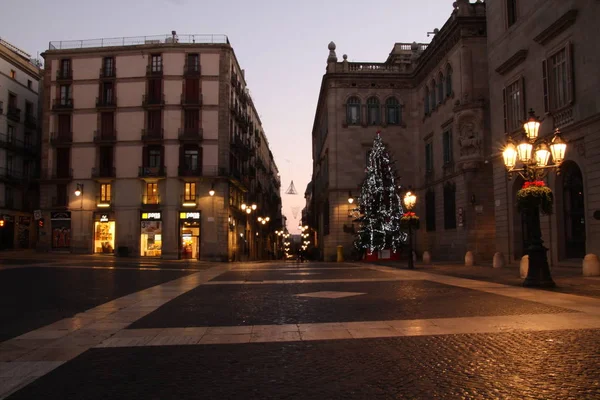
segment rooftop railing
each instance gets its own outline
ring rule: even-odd
[[[125,46],[154,45],[162,44],[171,45],[179,43],[182,44],[230,44],[227,36],[222,34],[194,34],[176,35],[169,34],[165,35],[158,35],[130,37],[103,38],[97,39],[79,40],[53,41],[49,42],[49,50],[60,50],[86,48]]]

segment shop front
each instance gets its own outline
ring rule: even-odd
[[[114,254],[115,244],[114,242],[115,238],[115,223],[114,216],[110,213],[94,213],[94,253]]]
[[[64,211],[62,212],[51,212],[51,226],[52,234],[51,241],[52,249],[57,250],[70,250],[71,242],[71,211]]]
[[[162,253],[162,214],[159,210],[154,212],[141,212],[140,256],[149,257],[160,257]]]
[[[180,259],[200,259],[200,230],[201,214],[199,211],[187,212],[182,211],[179,215],[180,250],[179,248]]]

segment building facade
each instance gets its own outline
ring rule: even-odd
[[[560,176],[551,171],[545,179],[556,196],[553,215],[541,217],[542,234],[551,263],[557,263],[581,265],[581,259],[587,254],[600,254],[600,98],[600,47],[596,39],[600,34],[600,2],[592,0],[542,1],[527,1],[514,0],[487,2],[489,71],[492,139],[497,147],[494,154],[499,154],[506,133],[519,140],[522,130],[520,121],[526,118],[528,110],[532,109],[543,118],[539,136],[550,138],[557,127],[567,142],[566,158],[561,167]],[[515,205],[516,193],[524,183],[521,178],[508,180],[502,158],[494,157],[494,188],[496,219],[496,248],[512,261],[519,260],[526,246],[525,226]]]
[[[412,187],[418,197],[416,211],[422,222],[417,239],[418,252],[429,251],[434,260],[460,260],[471,250],[479,260],[492,259],[494,252],[494,228],[492,168],[486,157],[492,146],[490,138],[486,40],[486,4],[456,1],[454,10],[445,25],[438,31],[430,44],[396,43],[386,61],[382,63],[367,62],[363,63],[349,62],[345,54],[341,63],[337,58],[335,44],[330,43],[327,70],[322,81],[312,134],[313,169],[311,202],[306,212],[318,234],[317,241],[323,260],[335,260],[337,245],[343,245],[345,258],[352,257],[356,226],[355,204],[349,204],[348,197],[357,197],[365,174],[368,152],[378,131],[395,161],[398,183],[405,187]]]
[[[282,217],[277,171],[261,122],[245,82],[244,74],[225,35],[175,35],[164,36],[65,42],[53,42],[43,55],[46,60],[42,156],[41,205],[45,221],[40,238],[41,245],[47,250],[225,261],[263,257],[273,235],[256,222],[257,215],[270,216],[273,225]]]
[[[0,249],[31,248],[36,244],[37,228],[32,214],[38,205],[39,191],[37,180],[39,173],[39,165],[40,137],[38,123],[40,83],[42,74],[38,63],[27,53],[6,41],[0,39],[0,221]]]

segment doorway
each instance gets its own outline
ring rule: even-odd
[[[200,257],[200,221],[181,221],[180,226],[180,259],[193,259],[198,260]]]
[[[575,162],[565,162],[562,168],[563,176],[562,194],[563,198],[563,220],[565,257],[568,259],[583,258],[586,253],[585,213],[583,179],[581,171]]]

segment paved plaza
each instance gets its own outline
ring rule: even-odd
[[[97,259],[19,263],[0,269],[0,297],[3,323],[0,333],[0,399],[179,399],[186,398],[237,399],[433,399],[600,399],[600,298],[556,291],[527,289],[493,279],[466,279],[439,268],[420,267],[416,270],[352,263],[236,263],[232,264],[101,261]],[[587,293],[598,282],[591,279],[583,294]]]

